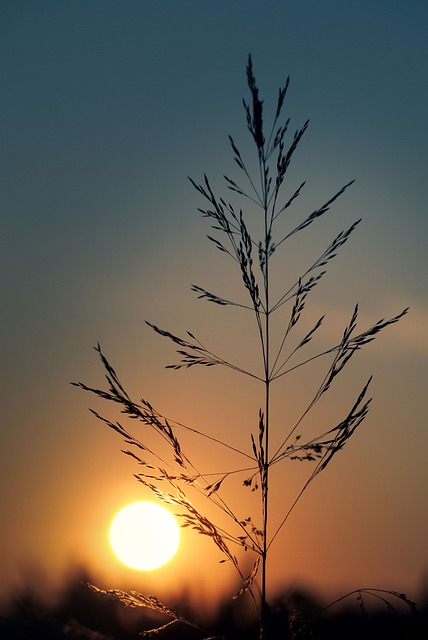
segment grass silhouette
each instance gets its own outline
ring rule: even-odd
[[[259,412],[253,429],[243,440],[241,447],[236,447],[213,434],[196,429],[167,417],[146,400],[131,398],[100,346],[96,350],[104,369],[107,385],[103,390],[80,382],[73,384],[118,407],[124,419],[114,420],[93,410],[94,415],[121,437],[125,444],[124,453],[134,459],[139,469],[135,476],[159,500],[173,506],[183,526],[209,538],[236,571],[241,583],[233,598],[248,594],[258,616],[258,635],[263,640],[271,636],[271,608],[267,603],[268,557],[271,549],[306,490],[346,444],[367,415],[371,399],[368,395],[371,376],[338,421],[324,425],[314,424],[308,429],[315,407],[335,386],[336,381],[355,354],[372,341],[387,327],[399,321],[406,314],[407,309],[388,319],[381,318],[367,328],[359,328],[359,308],[356,304],[337,341],[318,350],[307,350],[323,328],[324,314],[306,329],[302,321],[312,294],[323,280],[328,268],[361,221],[357,221],[337,234],[299,274],[287,282],[287,274],[281,273],[282,288],[273,287],[274,275],[286,247],[311,226],[318,225],[330,209],[353,183],[347,183],[323,204],[313,210],[296,223],[290,213],[305,187],[305,182],[290,189],[287,181],[289,166],[309,125],[308,120],[290,136],[290,119],[283,116],[289,80],[280,88],[272,123],[266,128],[263,105],[249,56],[246,72],[250,100],[243,102],[247,126],[255,151],[255,172],[230,135],[229,140],[240,178],[224,176],[228,196],[217,196],[207,175],[199,183],[191,178],[191,183],[206,204],[198,210],[213,228],[208,240],[229,262],[239,275],[242,288],[235,298],[212,292],[197,283],[192,285],[193,292],[203,301],[223,307],[235,307],[240,313],[251,315],[257,336],[253,349],[259,360],[258,367],[251,369],[214,351],[191,331],[181,336],[150,322],[146,323],[154,332],[174,345],[178,358],[169,368],[177,370],[198,367],[222,367],[258,382],[260,392]],[[294,373],[315,364],[324,363],[324,372],[309,401],[278,445],[272,448],[272,434],[280,428],[272,418],[272,389]],[[271,468],[295,461],[311,465],[307,477],[274,529],[270,525]],[[204,473],[191,451],[185,450],[180,440],[182,430],[223,447],[236,456],[237,465],[219,473]],[[115,590],[98,590],[133,607],[147,607],[166,614],[170,621],[150,633],[166,632],[180,623],[194,629],[193,624],[152,596]],[[223,483],[237,480],[242,490],[254,492],[259,496],[259,512],[243,518],[222,494]],[[193,494],[205,498],[229,524],[220,524],[194,503]],[[300,637],[309,632],[309,622],[300,625],[297,617],[288,619],[291,637]],[[253,556],[252,569],[246,573],[237,550],[244,550]],[[158,441],[143,439],[147,427],[154,431]],[[358,594],[362,602],[364,589]],[[207,638],[209,633],[198,629]]]
[[[40,592],[25,590],[15,597],[14,601],[0,611],[0,637],[9,640],[130,640],[151,635],[150,630],[155,624],[161,631],[159,637],[178,640],[199,640],[203,626],[211,626],[211,637],[235,640],[256,640],[259,630],[257,618],[248,614],[243,599],[239,600],[239,607],[225,595],[214,618],[207,620],[202,611],[190,607],[184,596],[173,604],[173,609],[183,611],[186,618],[199,621],[191,626],[177,624],[166,626],[170,616],[144,607],[131,608],[128,603],[116,597],[99,597],[95,590],[86,588],[87,583],[95,580],[84,570],[78,569],[61,590],[61,596],[55,604],[46,605]],[[312,593],[305,591],[292,591],[286,594],[278,593],[272,604],[269,628],[270,637],[285,640],[312,638],[316,640],[378,640],[386,638],[390,640],[422,640],[427,637],[428,621],[428,601],[417,614],[412,603],[408,602],[405,608],[388,609],[391,605],[391,596],[399,603],[404,603],[402,594],[394,594],[378,590],[370,590],[372,594],[385,599],[387,606],[379,607],[369,602],[370,595],[365,589],[359,593],[352,593],[347,607],[339,608],[342,603],[333,603],[327,609]],[[361,597],[359,604],[355,597]]]

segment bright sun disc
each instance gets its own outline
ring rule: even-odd
[[[152,570],[160,567],[169,561],[177,551],[180,535],[178,525],[173,515],[163,507],[151,502],[138,502],[129,505],[120,510],[115,517],[110,528],[110,540],[113,550],[120,561],[129,567],[139,570]]]

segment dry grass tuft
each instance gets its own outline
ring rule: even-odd
[[[258,342],[254,348],[261,356],[258,370],[250,370],[214,352],[189,330],[184,338],[148,322],[152,331],[175,344],[178,361],[167,366],[173,369],[221,366],[257,380],[260,386],[260,407],[255,436],[252,432],[240,449],[209,434],[166,417],[144,399],[137,401],[131,399],[99,345],[95,348],[104,367],[107,389],[98,389],[79,382],[75,385],[116,406],[133,427],[139,424],[143,439],[136,438],[129,427],[118,421],[114,422],[94,411],[95,416],[116,432],[125,443],[124,453],[136,462],[140,470],[135,476],[157,499],[175,506],[182,525],[210,538],[226,561],[231,563],[242,580],[242,587],[235,596],[249,593],[260,614],[261,639],[266,637],[265,613],[266,609],[267,557],[272,545],[310,484],[343,448],[367,415],[371,399],[367,397],[371,376],[340,421],[320,428],[317,435],[305,435],[305,428],[315,406],[334,386],[335,381],[358,351],[372,341],[387,327],[397,322],[407,313],[407,309],[388,319],[380,319],[367,329],[357,329],[358,304],[354,309],[340,339],[329,347],[309,356],[305,350],[322,326],[324,315],[301,337],[296,330],[305,314],[308,302],[340,249],[347,243],[360,221],[339,232],[317,258],[296,279],[284,284],[282,292],[274,297],[271,285],[271,266],[290,239],[320,221],[352,184],[348,182],[321,206],[306,215],[297,225],[289,220],[289,211],[299,198],[305,183],[290,190],[286,179],[290,163],[308,129],[309,121],[298,127],[289,141],[290,118],[282,119],[289,79],[281,89],[270,129],[265,130],[264,109],[249,56],[247,71],[250,100],[244,103],[247,126],[256,150],[258,172],[253,175],[233,138],[229,136],[234,159],[243,182],[225,175],[225,187],[239,205],[215,194],[206,174],[201,183],[189,179],[207,206],[199,212],[208,220],[214,233],[207,238],[238,269],[243,289],[234,301],[197,284],[191,285],[198,298],[223,307],[238,307],[243,314],[252,313],[257,328]],[[315,361],[325,361],[325,375],[309,402],[275,451],[271,450],[270,434],[276,427],[271,418],[271,387],[297,369],[311,365]],[[294,500],[285,508],[283,518],[276,530],[268,534],[270,471],[273,465],[290,463],[295,460],[311,465],[306,482],[297,489]],[[183,449],[177,434],[182,430],[220,445],[235,453],[238,461],[236,467],[213,474],[205,474]],[[221,496],[223,484],[237,478],[243,487],[257,493],[260,498],[260,512],[244,519]],[[153,597],[111,590],[107,592],[130,606],[146,606],[164,613],[172,619],[162,629],[178,622],[188,623]],[[203,514],[192,502],[189,491],[196,491],[228,518],[230,528],[221,527]],[[244,573],[233,547],[250,551],[254,556],[254,565],[248,577]],[[296,616],[289,621],[293,637],[302,637],[301,620]],[[155,432],[159,447],[149,446],[143,436],[147,427]],[[284,328],[279,338],[272,329],[274,316]],[[285,226],[287,231],[279,231],[277,224],[279,218]]]

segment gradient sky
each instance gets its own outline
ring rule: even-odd
[[[410,314],[366,348],[336,400],[346,406],[348,385],[354,397],[372,372],[374,402],[368,419],[298,507],[272,553],[271,588],[300,583],[324,592],[370,586],[395,589],[416,597],[428,575],[426,382],[428,373],[427,220],[428,5],[424,0],[226,1],[26,1],[2,1],[0,8],[1,119],[1,347],[0,548],[0,594],[10,593],[21,580],[36,579],[56,584],[59,574],[78,564],[88,566],[106,587],[128,583],[135,589],[228,591],[232,573],[205,541],[186,531],[178,558],[155,575],[142,575],[119,568],[107,546],[107,530],[114,513],[127,502],[150,497],[131,475],[137,470],[119,451],[122,444],[90,415],[92,399],[68,384],[75,379],[101,385],[102,371],[91,348],[99,340],[130,391],[147,399],[170,417],[250,445],[248,427],[257,431],[257,408],[252,387],[244,387],[237,378],[214,371],[170,372],[162,367],[173,360],[173,351],[143,323],[147,319],[178,333],[187,329],[247,349],[246,338],[227,317],[227,312],[196,301],[188,289],[193,281],[216,291],[227,278],[226,266],[205,239],[208,227],[195,210],[203,204],[186,179],[207,173],[219,185],[222,174],[235,171],[226,139],[229,133],[246,148],[247,140],[241,97],[246,96],[245,64],[252,51],[256,76],[267,105],[274,105],[278,87],[291,75],[288,108],[294,130],[308,118],[312,121],[294,165],[292,178],[309,181],[303,205],[318,207],[351,178],[357,182],[336,205],[320,236],[321,245],[360,216],[364,221],[340,255],[314,304],[327,312],[332,333],[339,336],[357,300],[366,325],[411,306]],[[275,510],[294,494],[295,470],[279,478]],[[282,411],[293,412],[295,400],[304,398],[305,378],[298,387],[284,393]]]

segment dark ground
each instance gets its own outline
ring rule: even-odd
[[[22,594],[2,610],[0,621],[0,638],[6,640],[137,640],[141,631],[167,623],[169,619],[144,609],[130,609],[111,598],[95,593],[86,586],[84,579],[77,579],[69,584],[60,602],[54,607],[44,607],[34,593]],[[428,602],[418,603],[418,612],[407,611],[400,605],[397,612],[387,606],[369,613],[357,610],[355,595],[350,600],[349,609],[330,610],[329,614],[317,615],[321,608],[308,594],[295,593],[285,599],[279,597],[270,614],[269,637],[278,640],[428,640]],[[231,640],[258,640],[257,625],[251,622],[243,606],[235,601],[225,601],[220,608],[217,618],[209,622],[209,634],[204,634],[181,623],[176,623],[151,637],[161,640],[200,640],[209,636]],[[172,606],[186,619],[204,626],[204,612],[193,612],[180,602]],[[390,603],[397,605],[393,598]]]

